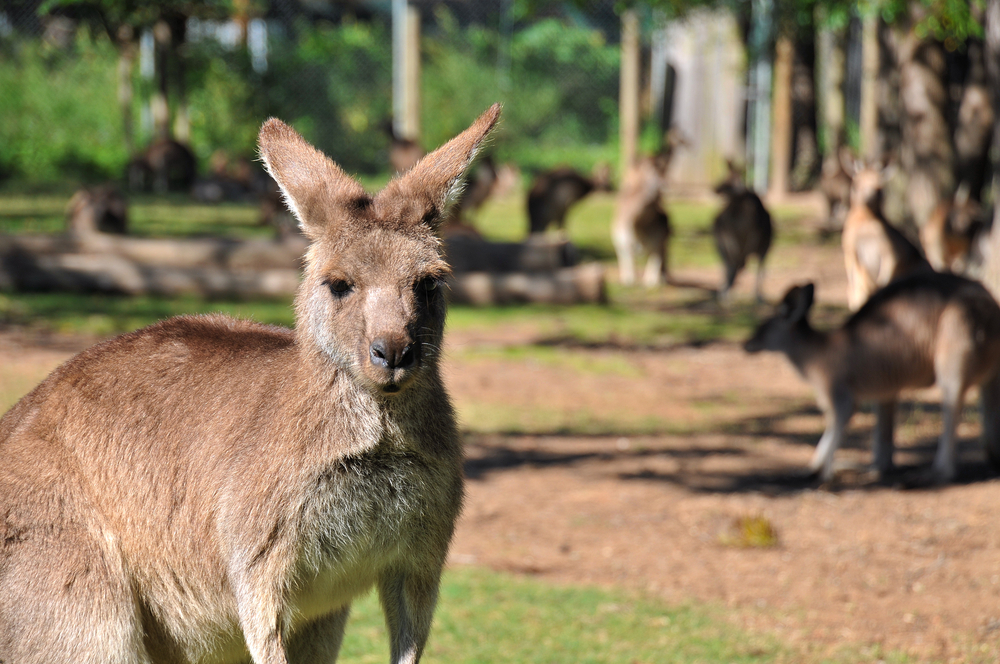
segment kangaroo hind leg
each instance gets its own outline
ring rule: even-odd
[[[5,654],[4,661],[32,664],[146,664],[151,661],[146,651],[138,608],[120,565],[110,562],[101,549],[82,528],[67,527],[52,533],[39,529],[28,531],[22,540],[0,545],[0,652]]]

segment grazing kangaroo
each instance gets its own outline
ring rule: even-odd
[[[615,215],[612,224],[612,237],[617,256],[620,282],[625,285],[633,285],[636,281],[636,261],[638,253],[643,252],[648,256],[643,281],[647,287],[669,282],[668,245],[671,229],[668,216],[662,204],[662,192],[666,185],[667,174],[672,154],[673,145],[668,143],[667,148],[658,154],[639,158],[628,168],[617,196]]]
[[[726,205],[714,220],[713,231],[716,247],[724,264],[724,279],[719,294],[719,300],[726,300],[736,278],[750,256],[756,256],[757,268],[755,284],[755,294],[758,301],[762,300],[761,291],[765,260],[773,237],[773,227],[771,217],[758,195],[746,187],[742,171],[734,166],[733,161],[727,161],[728,177],[716,187],[715,192],[726,198]]]
[[[857,311],[875,291],[894,280],[911,273],[932,270],[917,247],[883,217],[881,209],[882,188],[890,173],[890,169],[857,165],[852,168],[851,205],[844,223],[842,241],[848,285],[848,306],[853,311]]]
[[[534,234],[543,233],[554,224],[559,231],[565,231],[565,219],[569,209],[575,204],[594,191],[610,191],[610,174],[606,168],[596,168],[593,177],[587,177],[568,167],[561,167],[540,173],[535,179],[527,197],[527,208],[529,220],[529,233]]]
[[[897,396],[902,389],[938,386],[942,393],[943,426],[932,470],[940,481],[950,481],[956,473],[955,432],[967,390],[978,385],[981,393],[983,442],[992,465],[1000,466],[1000,306],[980,283],[955,275],[929,272],[906,277],[879,291],[839,329],[827,333],[813,329],[807,319],[815,291],[812,284],[790,288],[773,317],[761,323],[744,347],[750,353],[766,350],[783,352],[813,388],[827,424],[809,467],[827,481],[833,477],[833,456],[843,439],[845,430],[858,401],[875,400],[877,416],[873,445],[874,467],[882,474],[892,469],[893,421]]]
[[[500,115],[496,104],[465,131],[374,196],[282,122],[271,118],[263,125],[258,143],[265,163],[312,243],[297,300],[295,331],[217,316],[175,318],[92,347],[62,366],[0,419],[0,659],[6,664],[43,663],[253,662],[257,664],[335,661],[352,599],[377,586],[388,627],[393,664],[418,662],[431,624],[441,571],[463,496],[461,451],[454,416],[437,367],[446,310],[441,284],[448,272],[434,229],[461,175]]]

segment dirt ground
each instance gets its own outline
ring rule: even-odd
[[[454,565],[483,565],[565,583],[592,583],[638,589],[680,604],[693,600],[728,607],[736,623],[820,656],[849,646],[870,662],[899,649],[924,661],[1000,661],[1000,531],[995,527],[1000,488],[977,443],[978,415],[971,403],[960,427],[960,478],[952,486],[934,487],[926,479],[941,420],[935,391],[910,395],[897,432],[899,475],[881,484],[864,468],[870,459],[868,438],[874,416],[860,412],[852,422],[850,446],[837,456],[847,467],[832,485],[821,485],[803,471],[824,426],[809,389],[780,355],[747,356],[735,342],[664,350],[595,349],[576,352],[623,357],[638,369],[640,376],[583,375],[553,367],[496,363],[448,364],[449,387],[459,406],[470,400],[596,413],[640,412],[673,423],[680,434],[640,436],[474,435],[468,438],[468,502],[451,554]],[[766,293],[773,302],[793,283],[816,279],[818,301],[844,303],[846,285],[838,246],[820,245],[777,260],[768,275]],[[737,518],[764,516],[777,532],[777,547],[735,547]],[[449,342],[454,347],[497,342],[453,334]],[[714,281],[715,271],[680,274],[691,281]],[[738,297],[748,297],[752,280],[745,274]],[[506,334],[500,343],[529,342]]]
[[[468,500],[450,556],[451,565],[480,565],[562,583],[598,584],[639,590],[675,603],[702,602],[723,607],[738,625],[818,655],[848,646],[872,662],[891,650],[903,650],[925,661],[997,661],[1000,657],[1000,529],[996,528],[1000,483],[988,470],[977,444],[978,418],[971,406],[959,430],[962,442],[959,481],[939,488],[924,482],[940,420],[935,393],[918,394],[901,412],[899,476],[881,484],[865,471],[871,416],[860,412],[853,421],[851,443],[838,457],[848,467],[831,485],[821,485],[803,471],[823,426],[810,392],[779,355],[747,356],[736,343],[716,343],[697,348],[683,346],[667,350],[606,348],[566,349],[597,362],[612,356],[635,368],[631,373],[582,372],[562,366],[488,359],[472,362],[448,359],[445,373],[457,405],[481,403],[653,418],[670,424],[668,433],[642,436],[468,434]],[[817,281],[819,301],[843,302],[844,285],[838,247],[822,244],[774,260],[767,279],[767,296],[774,301],[788,285],[809,278]],[[52,367],[85,344],[83,340],[39,339],[0,333],[0,362],[26,373]],[[763,515],[775,529],[778,545],[768,548],[734,546],[736,518]],[[495,333],[451,333],[450,350],[534,342],[517,331],[499,330]],[[715,281],[715,270],[681,274],[692,281]],[[743,277],[737,297],[748,297],[752,278]]]

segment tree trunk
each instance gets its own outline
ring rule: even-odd
[[[1000,110],[1000,0],[988,0],[986,7],[985,32],[985,61],[988,86],[992,94],[993,107]],[[984,282],[996,298],[1000,299],[1000,205],[994,203],[994,216],[984,277]],[[994,114],[992,140],[993,180],[992,184],[994,201],[1000,201],[1000,125],[1000,112]]]
[[[906,192],[910,219],[919,229],[942,200],[950,199],[954,191],[952,133],[947,120],[947,108],[946,63],[944,50],[940,44],[929,38],[919,39],[914,28],[923,16],[924,7],[914,1],[910,6],[909,16],[901,21],[894,31],[894,50],[900,73],[901,129],[900,173],[908,177]]]
[[[629,10],[623,13],[621,20],[622,39],[621,47],[620,96],[619,104],[620,122],[620,150],[621,158],[619,170],[622,177],[636,158],[639,127],[640,61],[639,32],[639,19],[635,10]]]
[[[793,59],[794,53],[792,42],[786,35],[777,39],[775,46],[775,57],[773,91],[773,108],[771,146],[772,156],[769,195],[779,198],[788,195],[792,140],[792,96],[791,92]]]
[[[122,115],[123,131],[127,154],[131,156],[136,153],[132,108],[133,96],[132,75],[137,47],[133,27],[123,24],[117,31],[115,37],[117,41],[119,54],[118,72],[118,99]]]

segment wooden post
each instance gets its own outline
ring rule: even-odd
[[[787,194],[791,159],[792,107],[792,98],[791,89],[794,48],[790,39],[784,35],[776,40],[773,91],[773,109],[771,143],[771,172],[769,193],[779,198]]]
[[[620,123],[620,174],[623,175],[636,158],[639,126],[640,63],[639,40],[639,20],[635,10],[626,10],[622,16],[621,61],[620,80],[620,99],[619,103]]]
[[[842,89],[844,74],[844,53],[839,35],[826,26],[819,28],[816,63],[818,71],[817,93],[819,104],[818,119],[821,125],[823,156],[835,156],[842,142],[844,130],[844,99]],[[825,20],[825,16],[820,16],[818,21],[821,25]]]
[[[420,133],[420,105],[419,92],[420,70],[420,14],[417,8],[409,5],[408,0],[392,0],[393,18],[392,28],[393,46],[393,125],[395,134],[402,138],[418,140]]]
[[[859,140],[860,155],[864,158],[873,161],[880,158],[878,142],[878,107],[877,88],[880,56],[878,36],[878,19],[876,15],[865,15],[862,20],[862,73],[860,95]]]

